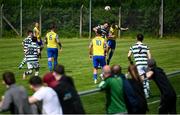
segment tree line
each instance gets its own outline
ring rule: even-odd
[[[39,9],[41,5],[43,6],[42,11],[42,28],[45,28],[41,31],[44,33],[46,32],[50,23],[56,23],[59,28],[59,33],[66,37],[77,37],[79,32],[79,17],[80,7],[84,4],[83,13],[83,36],[88,36],[88,28],[89,4],[89,0],[22,0],[23,4],[23,31],[25,31],[29,28],[32,28],[32,22],[39,21]],[[92,0],[92,26],[96,26],[98,24],[102,24],[105,20],[110,22],[115,21],[117,24],[118,22],[119,7],[121,6],[122,22],[122,26],[125,26],[131,29],[128,31],[140,31],[145,33],[149,33],[154,35],[158,35],[159,29],[159,12],[161,0]],[[178,0],[164,0],[164,33],[167,34],[177,33],[180,32],[180,1]],[[4,14],[11,23],[17,28],[19,28],[19,14],[20,0],[0,0],[0,4],[4,4],[4,8],[3,10]],[[7,24],[3,24],[4,34],[12,33],[11,28]],[[107,12],[103,8],[107,5],[111,6],[111,10]]]

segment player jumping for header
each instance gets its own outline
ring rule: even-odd
[[[122,28],[117,25],[114,24],[116,23],[112,23],[112,24],[109,31],[109,36],[107,37],[108,41],[107,39],[108,48],[109,56],[108,54],[107,65],[111,64],[110,63],[110,61],[114,53],[116,46],[116,39],[118,36],[118,30],[124,30],[124,31],[129,29],[127,28]]]

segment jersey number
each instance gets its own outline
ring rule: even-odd
[[[138,47],[139,51],[138,53],[141,54],[142,52],[142,47]]]
[[[96,40],[96,45],[101,46],[101,41],[100,40]]]
[[[49,40],[52,40],[52,35],[50,35],[49,38]]]

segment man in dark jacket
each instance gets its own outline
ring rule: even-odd
[[[84,114],[85,112],[83,107],[79,96],[77,92],[74,84],[72,78],[65,75],[65,73],[64,66],[62,65],[57,65],[54,69],[53,75],[54,75],[56,80],[59,82],[57,86],[53,88],[55,89],[53,90],[55,90],[57,94],[59,99],[62,106],[63,112],[65,114]]]
[[[168,79],[164,71],[160,68],[156,66],[156,63],[154,59],[149,59],[148,61],[148,65],[149,71],[145,74],[147,78],[147,79],[151,79],[155,82],[159,89],[161,94],[161,98],[159,110],[159,114],[176,114],[176,94],[174,89]]]
[[[3,81],[6,85],[8,89],[5,93],[4,99],[0,102],[0,112],[6,111],[10,110],[11,114],[32,114],[32,111],[29,103],[28,102],[28,96],[26,91],[24,87],[20,86],[18,86],[14,83],[16,82],[15,79],[14,74],[11,72],[5,72],[4,74],[3,72],[2,78],[3,76]]]

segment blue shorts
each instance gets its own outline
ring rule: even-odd
[[[44,45],[43,44],[42,40],[41,38],[39,42],[38,39],[36,43],[40,46]]]
[[[47,52],[48,58],[52,58],[52,57],[56,59],[58,58],[58,48],[47,48]]]
[[[106,65],[105,56],[93,56],[93,62],[94,68],[98,68],[99,64],[102,68],[103,67]]]
[[[116,41],[114,40],[109,39],[108,41],[107,39],[107,43],[108,45],[111,49],[115,49],[116,45]]]

